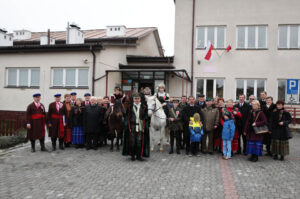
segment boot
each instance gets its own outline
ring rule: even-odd
[[[283,161],[284,161],[284,156],[282,154],[280,160]]]
[[[278,160],[278,155],[274,155],[273,158],[274,160]]]
[[[34,153],[35,151],[35,140],[31,140],[31,152]]]
[[[139,161],[144,161],[144,160],[141,156],[137,156],[136,160],[137,159]]]
[[[52,140],[52,151],[56,151],[56,139],[52,139],[54,138],[50,139]]]
[[[63,141],[63,139],[59,139],[59,149],[64,150]]]
[[[40,139],[41,151],[48,151],[45,146],[44,139]]]
[[[171,147],[169,154],[173,154],[173,147]]]
[[[249,161],[253,161],[254,157],[254,155],[251,155],[250,158],[248,158]]]
[[[253,162],[257,162],[258,160],[258,156],[256,155],[254,155],[254,157],[252,161]]]
[[[134,155],[131,155],[131,161],[135,161],[136,159]]]

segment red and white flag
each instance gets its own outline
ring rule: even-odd
[[[231,46],[232,45],[228,45],[226,49],[227,53],[228,52],[232,49]]]
[[[204,59],[205,59],[209,61],[212,59],[212,55],[213,45],[212,46],[211,42],[208,42],[206,49],[205,48]]]

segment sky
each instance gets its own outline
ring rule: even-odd
[[[68,22],[74,22],[80,26],[82,30],[91,29],[99,29],[106,28],[107,25],[124,25],[129,28],[140,27],[157,27],[160,35],[160,38],[167,57],[173,55],[174,49],[174,37],[175,9],[174,0],[47,0],[10,0],[8,1],[2,1],[0,8],[0,28],[4,28],[10,33],[14,30],[26,29],[34,32],[47,31],[47,29],[54,31],[65,30]]]

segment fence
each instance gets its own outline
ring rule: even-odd
[[[25,112],[6,111],[0,111],[0,136],[11,136],[16,134],[20,129],[24,128],[25,120]]]
[[[290,112],[291,115],[293,119],[293,125],[296,125],[297,121],[297,118],[300,118],[300,108],[298,107],[287,107],[286,105],[285,109],[289,112]]]

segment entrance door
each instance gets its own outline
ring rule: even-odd
[[[154,94],[153,90],[154,92],[154,86],[153,81],[141,81],[139,86],[139,90],[142,88],[148,87],[152,90],[151,91],[152,96]]]

